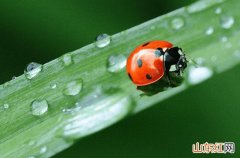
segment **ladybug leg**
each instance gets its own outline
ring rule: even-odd
[[[170,62],[166,62],[165,60],[165,67],[164,65],[165,69],[165,72],[167,81],[170,87],[171,85],[172,87],[171,78],[169,72],[171,65],[171,63]]]
[[[173,85],[171,81],[171,79],[169,73],[166,74],[167,81],[169,85],[169,86],[173,87]]]

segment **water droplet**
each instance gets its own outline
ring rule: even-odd
[[[232,46],[232,45],[229,41],[226,45],[226,48],[231,48]]]
[[[234,53],[234,56],[238,59],[240,59],[240,51],[238,50],[237,49]]]
[[[150,28],[151,30],[155,30],[156,27],[155,26],[151,26]]]
[[[215,9],[215,14],[221,14],[222,10],[219,6],[218,8]]]
[[[4,109],[8,109],[9,108],[9,104],[6,103],[3,105]]]
[[[184,25],[184,20],[181,18],[176,18],[171,21],[171,25],[173,29],[177,30],[183,27]]]
[[[29,141],[28,145],[31,146],[35,145],[36,142],[32,140],[30,141]]]
[[[16,76],[13,76],[12,79],[13,80],[17,78]]]
[[[107,34],[99,34],[101,35],[97,36],[96,41],[96,46],[100,48],[106,47],[106,46],[110,44],[111,40],[111,37]]]
[[[40,154],[43,154],[47,152],[47,148],[48,147],[44,146],[40,149]]]
[[[113,55],[108,58],[107,69],[109,72],[113,72],[112,73],[121,71],[126,65],[126,57],[124,55],[120,54],[118,55]]]
[[[210,35],[213,34],[214,30],[214,28],[212,27],[208,27],[205,32],[206,35]]]
[[[79,104],[78,100],[75,104],[75,106],[78,106]]]
[[[188,79],[189,83],[193,85],[196,84],[200,83],[209,78],[213,75],[213,71],[207,67],[190,67],[189,70]]]
[[[42,70],[42,65],[38,63],[32,62],[30,63],[29,63],[24,72],[25,76],[27,77],[25,78],[31,79],[37,76]]]
[[[63,55],[62,59],[64,66],[68,66],[72,64],[72,55],[70,54],[67,54]]]
[[[53,83],[51,84],[50,85],[51,90],[52,89],[56,89],[57,88],[57,84]]]
[[[228,38],[226,36],[222,36],[220,39],[220,41],[224,43],[228,41]]]
[[[234,19],[232,16],[222,16],[220,19],[220,23],[222,28],[227,29],[231,28],[233,25],[235,20]]]
[[[80,93],[82,89],[83,81],[84,80],[80,79],[78,80],[72,81],[68,83],[63,91],[63,94],[70,96],[74,96],[79,94]]]
[[[39,116],[45,114],[48,110],[48,104],[46,100],[36,100],[32,102],[31,107],[31,111],[32,115],[37,116]]]

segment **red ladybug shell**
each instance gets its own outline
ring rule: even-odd
[[[152,41],[139,46],[131,53],[127,61],[127,67],[126,65],[127,72],[132,82],[138,86],[143,86],[151,84],[157,81],[163,77],[164,73],[164,65],[163,56],[160,52],[158,48],[170,48],[174,45],[166,41],[155,40],[157,41]]]

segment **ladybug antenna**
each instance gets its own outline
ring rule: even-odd
[[[187,60],[185,60],[189,63],[192,63],[195,67],[199,67],[200,65],[195,61],[194,57],[193,57],[189,54],[185,54],[184,52],[184,56],[185,55]]]

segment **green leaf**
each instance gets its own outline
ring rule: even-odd
[[[237,0],[226,1],[222,0],[203,0],[189,6],[159,17],[135,27],[112,36],[109,45],[99,48],[99,44],[94,43],[73,52],[67,54],[44,65],[33,72],[28,69],[25,74],[0,86],[0,131],[0,153],[1,157],[46,157],[52,156],[70,146],[80,138],[84,137],[105,128],[130,115],[135,114],[189,88],[215,75],[231,69],[240,63],[240,39],[239,20],[240,16],[236,7],[240,2]],[[131,82],[126,74],[124,66],[126,58],[133,49],[139,44],[156,39],[160,39],[169,41],[183,48],[189,59],[194,59],[198,65],[190,63],[186,74],[184,83],[179,87],[170,89],[152,96],[141,96],[142,92],[137,90]]]

